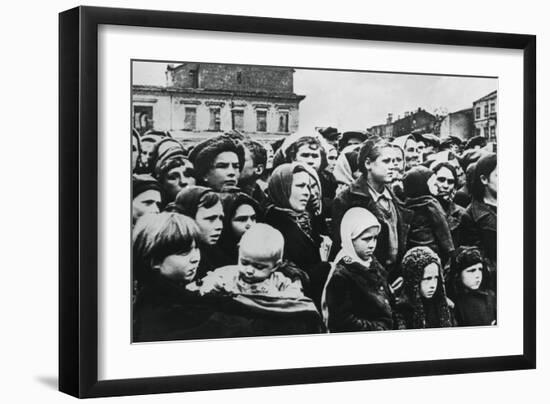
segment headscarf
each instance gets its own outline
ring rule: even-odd
[[[402,261],[402,268],[404,281],[403,288],[403,293],[406,300],[412,307],[413,311],[412,320],[412,328],[426,328],[426,315],[420,290],[420,284],[424,275],[424,271],[427,266],[433,263],[437,264],[439,277],[436,291],[430,300],[433,302],[438,314],[440,327],[448,327],[452,326],[451,316],[447,301],[441,262],[438,256],[428,247],[415,247],[407,251]]]
[[[370,228],[376,227],[379,231],[381,227],[379,222],[375,216],[367,209],[360,207],[354,207],[345,212],[340,225],[340,234],[342,242],[342,248],[335,258],[334,263],[336,264],[344,257],[349,257],[355,262],[359,263],[368,268],[372,260],[364,261],[358,256],[353,246],[353,241],[365,231]]]
[[[306,209],[304,212],[297,212],[292,209],[289,202],[292,190],[293,176],[295,172],[303,171],[309,174],[309,172],[306,164],[296,163],[287,163],[277,166],[274,170],[268,182],[268,195],[275,208],[284,212],[293,219],[302,231],[309,237],[313,239],[313,234],[310,215]]]
[[[188,186],[180,191],[177,195],[173,204],[170,204],[167,210],[171,210],[185,215],[194,219],[198,210],[198,206],[201,199],[204,195],[210,192],[214,192],[211,188],[200,186]]]
[[[344,148],[341,153],[338,157],[333,171],[333,174],[338,184],[349,185],[354,181],[353,173],[357,170],[357,163],[358,151],[361,145],[351,145]]]
[[[353,245],[353,240],[359,236],[365,231],[370,228],[375,227],[380,230],[381,226],[379,222],[373,214],[365,208],[359,207],[354,207],[345,212],[340,225],[340,234],[342,242],[342,247],[332,264],[331,268],[324,286],[321,298],[321,310],[325,324],[328,328],[328,307],[326,303],[326,293],[327,287],[333,275],[337,265],[344,257],[349,257],[352,261],[360,264],[369,269],[372,262],[372,258],[367,261],[362,260],[357,254]]]
[[[411,169],[405,173],[403,180],[403,187],[404,193],[407,198],[415,198],[423,196],[427,196],[431,195],[430,190],[428,185],[428,181],[434,174],[434,172],[428,168],[423,166],[416,166]]]

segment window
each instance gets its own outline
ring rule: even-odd
[[[214,131],[219,131],[221,130],[220,109],[218,108],[211,108],[210,111],[210,117],[209,130]]]
[[[475,112],[475,119],[480,119],[481,109],[480,107],[476,107]]]
[[[233,110],[232,113],[232,129],[235,130],[242,131],[244,128],[244,111],[242,110]]]
[[[237,72],[237,82],[238,84],[242,84],[242,72]]]
[[[267,130],[267,111],[263,110],[258,110],[256,111],[257,117],[257,126],[256,130],[259,132],[266,132]]]
[[[495,126],[491,126],[490,129],[490,138],[493,140],[497,139],[496,138],[496,128]]]
[[[484,137],[486,137],[487,139],[488,135],[488,128],[486,127],[483,128],[483,133]]]
[[[191,87],[194,88],[198,88],[198,69],[194,69],[196,70],[190,70],[189,72]]]
[[[279,115],[279,123],[278,132],[289,132],[289,113],[287,112],[280,112]]]
[[[481,134],[481,130],[480,128],[476,128],[475,131],[476,136],[480,136]]]
[[[484,115],[486,118],[489,114],[489,105],[487,104],[485,104],[484,109]]]
[[[134,128],[141,134],[142,134],[151,129],[153,129],[153,106],[134,106]]]
[[[185,111],[184,130],[195,130],[196,128],[196,108],[187,107],[186,106]]]
[[[490,113],[491,111],[491,113],[495,113],[495,103],[491,103]]]

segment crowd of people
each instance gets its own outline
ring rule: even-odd
[[[426,132],[385,139],[362,131],[343,132],[331,127],[307,134],[296,133],[272,143],[256,141],[234,130],[189,146],[162,132],[132,133],[133,299],[133,338],[135,342],[226,337],[496,325],[496,274],[497,157],[484,137],[473,137],[466,142],[454,137],[442,139]]]

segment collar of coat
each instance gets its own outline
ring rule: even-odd
[[[493,221],[496,229],[496,213],[492,210],[490,206],[482,202],[483,201],[473,200],[471,204],[470,210],[473,218],[475,222],[477,222],[485,218]]]
[[[366,176],[362,175],[358,178],[350,185],[349,189],[350,193],[360,197],[364,198],[367,206],[364,206],[370,210],[376,207],[376,202],[373,197]],[[386,186],[385,189],[381,195],[388,194],[391,198],[391,199],[398,209],[405,213],[413,214],[413,212],[405,207],[404,203],[399,200],[390,188]]]

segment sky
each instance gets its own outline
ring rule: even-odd
[[[300,131],[306,131],[315,127],[333,126],[341,131],[352,130],[363,130],[374,125],[385,123],[388,113],[392,113],[394,120],[399,116],[403,117],[406,111],[414,111],[420,107],[431,113],[438,111],[452,112],[471,107],[472,102],[497,89],[499,80],[492,78],[479,78],[454,76],[406,74],[387,72],[359,72],[323,70],[296,69],[294,76],[294,93],[307,96],[300,104]],[[165,86],[166,63],[134,62],[133,71],[133,83]]]

